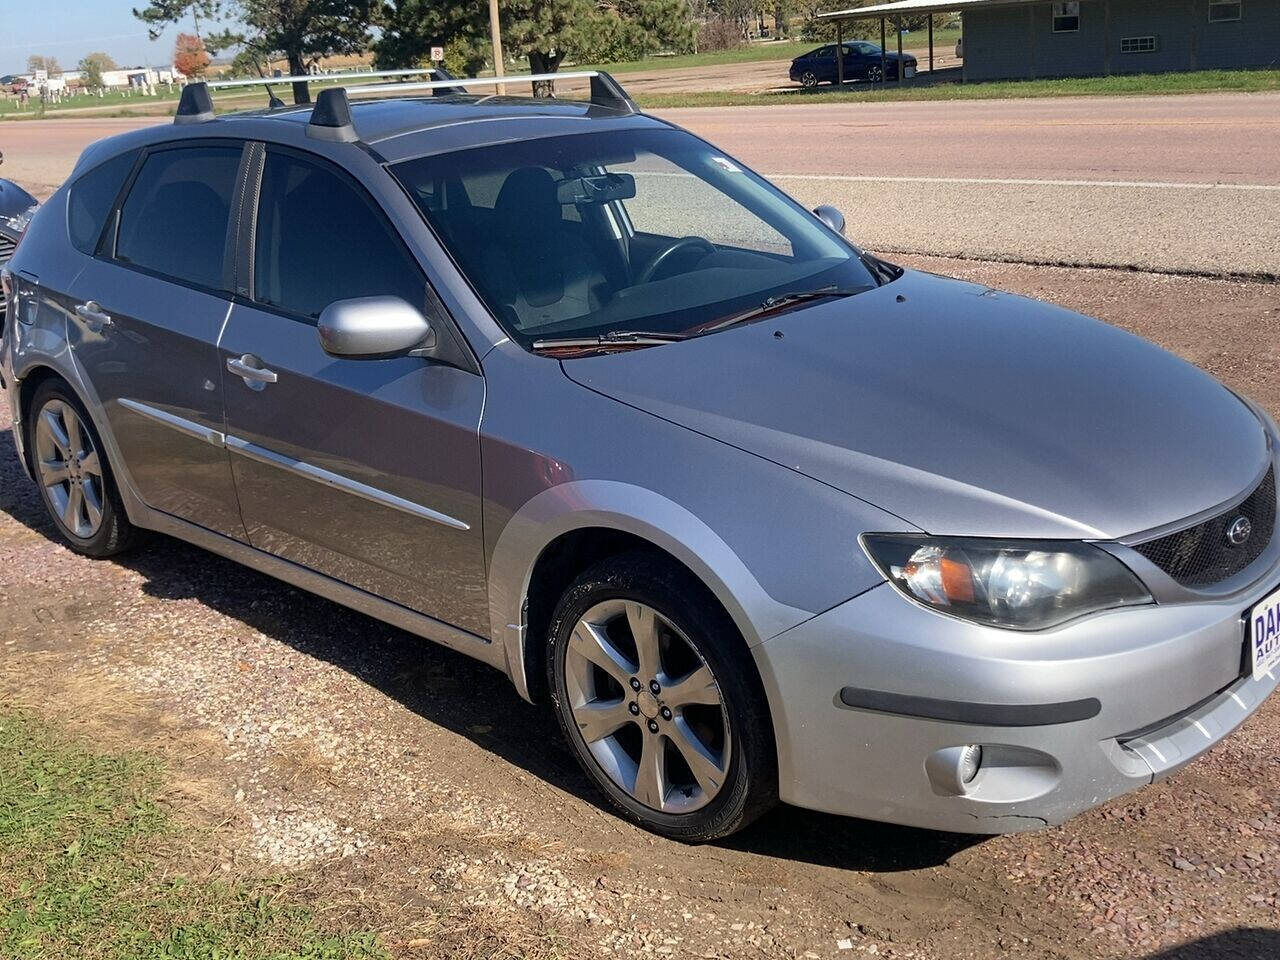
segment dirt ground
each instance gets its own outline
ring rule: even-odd
[[[1272,958],[1280,956],[1280,702],[1273,701],[1224,744],[1173,778],[1045,833],[990,839],[939,834],[781,808],[729,842],[690,848],[645,834],[611,815],[583,778],[545,710],[524,704],[497,672],[176,541],[158,538],[116,562],[85,561],[57,543],[36,492],[17,465],[6,405],[0,424],[0,699],[29,706],[95,741],[141,747],[164,756],[171,772],[170,806],[214,834],[221,850],[210,872],[282,871],[299,877],[351,920],[377,928],[400,956],[555,956],[814,957],[869,955],[909,958]],[[1280,414],[1280,288],[1275,285],[918,258],[913,265],[1058,301],[1136,331],[1186,356]]]

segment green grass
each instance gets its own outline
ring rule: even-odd
[[[103,754],[77,746],[26,713],[0,712],[0,955],[11,960],[263,960],[327,960],[388,957],[373,935],[325,931],[312,911],[299,905],[285,882],[217,880],[172,871],[172,851],[181,845],[177,824],[156,803],[161,771],[151,759],[134,754]]]
[[[975,83],[940,83],[933,86],[890,83],[882,90],[870,84],[856,84],[840,91],[824,86],[815,91],[792,91],[755,94],[719,93],[641,94],[636,100],[644,108],[877,102],[882,101],[969,100],[1093,96],[1169,95],[1214,92],[1267,92],[1280,90],[1280,70],[1241,70],[1100,77]]]

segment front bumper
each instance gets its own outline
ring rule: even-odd
[[[781,798],[803,808],[965,833],[1006,833],[1047,827],[1176,771],[1219,741],[1249,717],[1278,684],[1274,675],[1253,679],[1245,648],[1245,615],[1252,605],[1280,587],[1280,561],[1268,550],[1267,568],[1246,590],[1210,600],[1136,607],[1097,614],[1049,631],[1027,634],[989,628],[946,617],[910,602],[885,583],[754,648],[768,694],[777,736]],[[970,784],[948,775],[962,746],[982,745],[983,765]]]

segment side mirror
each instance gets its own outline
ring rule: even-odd
[[[318,320],[317,329],[321,344],[326,353],[340,357],[373,359],[405,355],[428,356],[436,345],[436,333],[422,312],[400,298],[391,296],[377,296],[336,301],[323,310]]]
[[[845,216],[836,208],[829,205],[820,205],[813,210],[814,215],[834,231],[842,235],[845,231]]]

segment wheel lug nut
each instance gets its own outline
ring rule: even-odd
[[[657,722],[651,719],[648,723],[648,728],[651,733],[657,733],[659,729]]]
[[[638,691],[641,689],[641,684],[638,678],[632,677],[630,681],[630,684],[633,690]]]
[[[638,715],[640,711],[638,704],[633,702],[629,704],[629,710],[632,715]]]
[[[661,711],[661,715],[664,720],[670,721],[672,718],[672,713],[670,709],[664,706]]]
[[[656,697],[660,692],[660,686],[656,680],[651,680],[649,686],[650,690]]]

